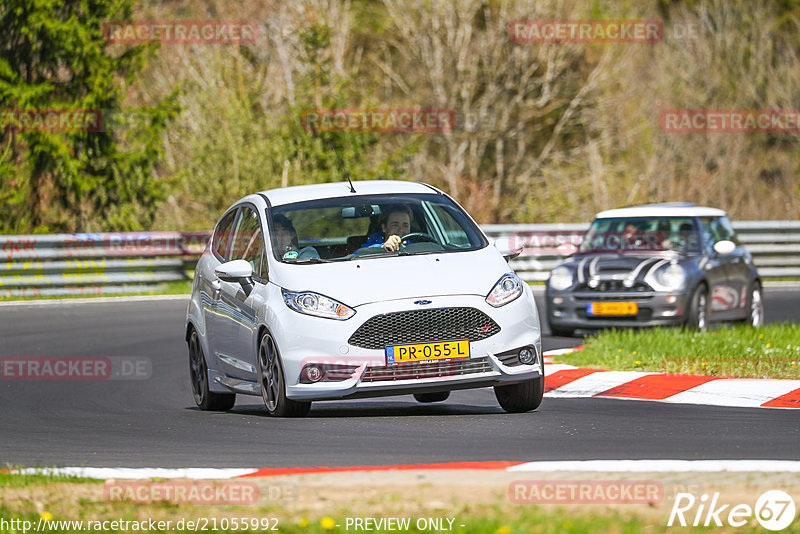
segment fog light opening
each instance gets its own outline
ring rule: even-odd
[[[553,300],[553,304],[558,305],[562,304],[564,301],[563,297],[554,297]]]
[[[673,303],[677,302],[677,296],[675,295],[668,295],[665,300],[666,300],[666,302],[670,304],[675,304]]]
[[[319,367],[314,365],[311,365],[304,368],[302,373],[304,378],[305,378],[311,382],[316,382],[320,381],[323,377],[324,373]]]
[[[520,363],[524,364],[529,365],[535,362],[535,352],[528,348],[524,348],[519,351],[518,358]]]

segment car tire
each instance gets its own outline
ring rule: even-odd
[[[192,327],[188,343],[189,349],[189,366],[190,376],[194,399],[197,405],[201,410],[212,411],[226,411],[231,409],[235,405],[236,395],[232,393],[217,393],[210,391],[207,365],[197,331]]]
[[[755,328],[762,326],[764,322],[764,312],[763,295],[761,283],[759,281],[755,280],[750,288],[748,302],[748,315],[745,320],[747,324]]]
[[[494,390],[496,398],[501,407],[507,412],[512,413],[521,413],[530,411],[538,408],[542,401],[544,390],[544,376],[540,376],[520,383],[508,385],[494,386]]]
[[[708,289],[704,284],[700,284],[695,290],[689,302],[688,316],[686,322],[687,327],[694,330],[704,331],[708,329],[709,310]]]
[[[311,402],[300,402],[291,400],[286,397],[285,379],[277,347],[270,334],[266,333],[262,336],[259,346],[257,357],[257,366],[262,397],[269,415],[275,417],[303,417],[307,415],[311,407]]]
[[[421,393],[413,395],[416,400],[421,403],[430,403],[446,401],[450,394],[449,390],[444,392],[426,393]]]

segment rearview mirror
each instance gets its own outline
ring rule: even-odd
[[[720,255],[727,255],[732,253],[736,248],[736,244],[729,240],[723,240],[715,243],[713,248],[716,253]]]
[[[249,279],[252,275],[252,268],[249,262],[245,260],[234,260],[222,264],[215,268],[215,274],[222,280],[228,282],[238,282],[243,279]]]
[[[494,241],[494,245],[507,261],[509,261],[519,256],[523,250],[524,245],[521,239],[516,236],[503,236]]]
[[[250,295],[254,287],[252,279],[253,272],[251,264],[245,260],[234,260],[222,264],[215,268],[215,274],[221,280],[226,282],[239,283],[246,297]]]

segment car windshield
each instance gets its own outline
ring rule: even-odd
[[[681,252],[698,252],[700,248],[700,241],[695,219],[686,217],[640,217],[636,218],[612,218],[596,219],[583,237],[578,253],[607,252],[622,253],[639,252],[656,252],[670,250]]]
[[[343,261],[355,258],[376,258],[403,255],[471,251],[489,245],[481,232],[463,210],[447,197],[440,194],[395,194],[387,195],[351,196],[307,201],[273,207],[270,216],[272,247],[275,258],[286,263],[313,263],[329,261]],[[381,246],[393,234],[403,239],[398,251],[388,251]]]

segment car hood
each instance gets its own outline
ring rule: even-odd
[[[566,263],[573,267],[579,280],[588,280],[594,277],[602,280],[621,279],[635,272],[637,281],[643,279],[651,269],[663,264],[664,260],[668,261],[685,259],[688,257],[674,252],[660,252],[662,253],[640,254],[589,254],[572,256]]]
[[[281,287],[295,291],[306,290],[320,293],[353,307],[380,301],[437,296],[470,294],[486,296],[501,276],[511,270],[502,256],[494,247],[490,246],[477,251],[373,258],[321,264],[288,264],[276,262],[270,268],[270,280]]]

